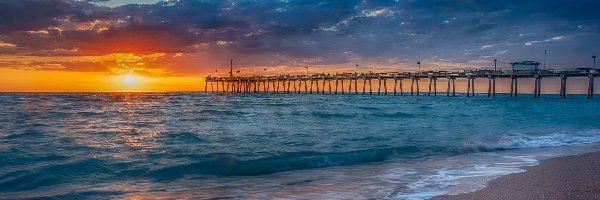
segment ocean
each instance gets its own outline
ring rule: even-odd
[[[210,199],[424,199],[443,194],[456,194],[481,189],[489,180],[502,175],[523,171],[522,167],[534,165],[547,158],[600,150],[600,100],[587,100],[583,95],[571,95],[566,99],[559,99],[557,95],[548,95],[538,99],[523,95],[513,99],[501,94],[494,98],[479,96],[474,97],[363,95],[160,93],[0,93],[0,199],[40,198],[61,199],[179,198]]]

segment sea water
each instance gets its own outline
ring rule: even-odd
[[[505,96],[490,98],[482,96],[473,97],[364,95],[152,93],[0,93],[0,198],[32,198],[39,197],[67,199],[146,198],[182,198],[216,199],[223,198],[284,199],[424,199],[439,195],[468,192],[484,187],[489,180],[502,175],[523,171],[522,167],[533,165],[546,158],[600,150],[600,101],[585,99],[581,96],[570,96],[566,100],[551,96],[536,99],[529,97],[510,98]]]

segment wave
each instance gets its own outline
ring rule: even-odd
[[[598,147],[590,146],[582,146],[572,147],[579,145],[591,144],[600,142],[600,131],[596,130],[586,130],[572,133],[560,132],[547,135],[530,135],[521,133],[505,134],[499,137],[498,142],[486,145],[480,145],[478,148],[484,151],[490,151],[479,154],[466,154],[453,157],[448,157],[444,160],[439,162],[448,164],[441,164],[446,168],[441,168],[419,172],[403,172],[406,173],[420,173],[420,178],[411,182],[406,185],[407,190],[402,194],[394,195],[391,199],[413,200],[422,199],[428,199],[436,196],[445,195],[452,195],[475,191],[484,187],[489,181],[501,176],[525,171],[522,167],[537,165],[541,159],[553,157],[577,154],[592,151],[596,151]],[[504,151],[512,149],[522,149],[518,151]],[[457,166],[450,163],[462,163]],[[478,149],[476,148],[466,148],[469,149]]]
[[[9,172],[5,174],[0,174],[0,192],[19,191],[33,190],[38,188],[67,183],[79,177],[86,176],[93,174],[110,174],[115,172],[104,162],[97,159],[87,159],[68,163],[48,165],[28,170],[20,170]]]
[[[572,133],[566,132],[558,132],[545,135],[537,135],[521,133],[511,133],[499,135],[498,137],[491,141],[475,142],[468,142],[464,144],[464,149],[472,149],[478,152],[482,152],[500,150],[518,149],[539,148],[564,146],[594,143],[600,142],[600,131],[595,129],[591,130],[578,131]]]
[[[355,118],[356,116],[355,114],[351,114],[335,113],[329,113],[317,111],[318,112],[312,112],[312,115],[321,118],[342,118],[346,119]]]
[[[190,163],[166,167],[148,172],[148,176],[160,179],[175,179],[190,174],[230,176],[253,176],[288,171],[356,164],[386,161],[391,158],[404,159],[419,158],[431,155],[454,155],[483,152],[503,151],[513,149],[536,148],[562,146],[600,142],[600,135],[595,131],[587,131],[572,135],[560,133],[542,136],[535,136],[523,134],[503,135],[498,140],[487,143],[466,143],[461,146],[432,146],[426,147],[408,146],[362,150],[347,152],[298,152],[284,153],[273,156],[258,159],[248,160],[233,154],[214,154],[197,157]]]
[[[234,155],[229,154],[211,155],[201,161],[180,165],[167,167],[149,172],[148,176],[162,180],[167,179],[175,179],[190,174],[218,175],[227,176],[254,176],[286,171],[326,167],[333,166],[366,163],[383,161],[389,156],[397,152],[407,151],[405,152],[415,151],[415,147],[404,147],[406,148],[383,149],[356,151],[352,152],[336,153],[302,152],[286,153],[276,156],[266,158],[251,160],[243,160]]]
[[[409,113],[401,112],[380,112],[376,113],[374,113],[371,115],[377,117],[390,118],[412,118],[417,116],[417,115]]]

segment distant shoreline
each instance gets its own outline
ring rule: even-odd
[[[524,168],[528,171],[520,173],[510,174],[491,181],[485,188],[474,192],[455,195],[445,195],[431,198],[435,200],[494,199],[600,199],[600,151],[577,155],[553,158],[542,161],[540,165],[533,166]]]

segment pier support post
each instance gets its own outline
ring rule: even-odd
[[[384,95],[387,95],[388,91],[387,90],[387,79],[386,77],[383,81],[384,85]]]
[[[470,96],[471,84],[471,78],[469,77],[467,77],[467,82],[468,80],[467,85],[467,89],[466,96],[468,97]]]
[[[308,85],[307,84],[308,80],[304,80],[304,88],[305,94],[308,94]]]
[[[221,82],[222,84],[222,93],[227,93],[225,86],[225,82],[227,81],[223,81]]]
[[[329,79],[328,82],[328,89],[330,96],[332,94],[331,83],[331,79]]]
[[[322,94],[325,94],[325,87],[326,81],[325,80],[325,76],[322,77],[322,83],[323,81],[322,86]]]
[[[225,93],[229,93],[229,81],[228,79],[227,84],[225,87]]]
[[[382,76],[378,75],[378,88],[377,95],[380,95],[381,91],[381,77]]]
[[[313,88],[313,79],[314,78],[310,77],[310,84],[311,82],[310,89],[310,94],[312,94]]]
[[[451,81],[451,77],[448,77],[447,80],[447,96],[450,96],[450,91]]]
[[[348,95],[352,94],[351,93],[352,85],[352,76],[349,77],[348,91]]]
[[[514,93],[513,89],[514,91],[514,79],[515,78],[511,77],[511,82],[509,96],[512,97],[513,95],[513,91]]]
[[[538,78],[536,77],[534,77],[533,84],[533,98],[537,98],[537,87],[538,81],[537,83]]]
[[[248,80],[244,82],[244,83],[246,87],[246,93],[250,93],[250,86],[251,82]]]
[[[414,86],[415,79],[413,78],[411,78],[410,94],[410,96],[413,96]]]
[[[431,96],[432,84],[432,79],[430,76],[429,81],[428,92],[427,96]]]
[[[298,87],[297,90],[298,88],[297,93],[298,94],[302,93],[301,92],[302,80],[299,76],[297,79],[298,79]]]
[[[341,81],[340,79],[341,85],[341,94],[344,94],[344,79],[346,78],[342,77]]]
[[[290,91],[290,85],[291,81],[289,77],[287,77],[287,92],[289,95]]]
[[[337,95],[338,87],[338,75],[336,75],[335,78],[335,90],[336,91],[333,93]]]
[[[510,92],[509,96],[512,97],[513,97],[514,90],[514,86],[515,80],[514,76],[511,76],[511,79]]]
[[[394,95],[393,93],[394,97],[397,93],[397,77],[394,76],[394,87],[393,91]]]
[[[421,79],[417,78],[416,81],[416,90],[417,96],[420,96],[420,92],[419,81]]]
[[[475,84],[476,78],[474,77],[472,77],[471,86],[471,93],[472,91],[471,96],[473,96],[474,98],[475,94]]]
[[[282,87],[283,88],[282,93],[284,93],[285,95],[286,91],[286,82],[287,80],[286,79],[282,79],[281,81]]]
[[[560,93],[560,98],[566,98],[566,91],[567,77],[564,75],[560,75],[561,80]]]
[[[455,96],[456,94],[455,79],[456,78],[452,77],[452,96]]]
[[[537,92],[537,97],[540,98],[541,96],[541,91],[542,81],[542,77],[540,76],[538,80],[537,90],[538,94]]]
[[[535,74],[534,77],[535,81],[534,79],[534,93],[533,97],[535,98],[539,98],[540,97],[541,89],[541,76],[539,74]]]
[[[433,84],[434,86],[433,85],[434,96],[437,96],[437,78],[433,78]]]
[[[251,93],[251,85],[252,83],[249,79],[246,84],[247,86],[247,93]]]
[[[316,91],[315,89],[316,93],[316,94],[320,94],[319,81],[318,83],[319,79],[317,78],[314,80],[315,82]]]
[[[357,85],[358,80],[358,76],[355,74],[354,86],[355,94],[356,95],[358,95],[358,83]]]
[[[492,79],[490,74],[488,77],[488,86],[487,97],[491,97],[491,90],[492,86],[491,81]]]
[[[495,97],[496,93],[496,77],[494,77],[492,81],[492,97]]]
[[[369,90],[371,96],[372,94],[372,79],[369,79],[369,88],[370,92]]]
[[[221,82],[221,87],[220,91],[221,93],[225,93],[225,81],[221,81],[220,84]]]
[[[402,84],[403,79],[399,79],[399,84],[400,92],[400,96],[403,96],[403,82]]]
[[[367,81],[366,80],[366,76],[363,77],[364,82],[363,80],[363,86],[362,95],[365,95],[366,85]]]
[[[518,78],[515,77],[515,84],[514,93],[515,91],[514,96],[517,97],[518,95]]]
[[[589,99],[593,99],[594,95],[594,74],[592,73],[588,73],[588,80],[589,78],[588,87],[588,91],[587,98]]]

